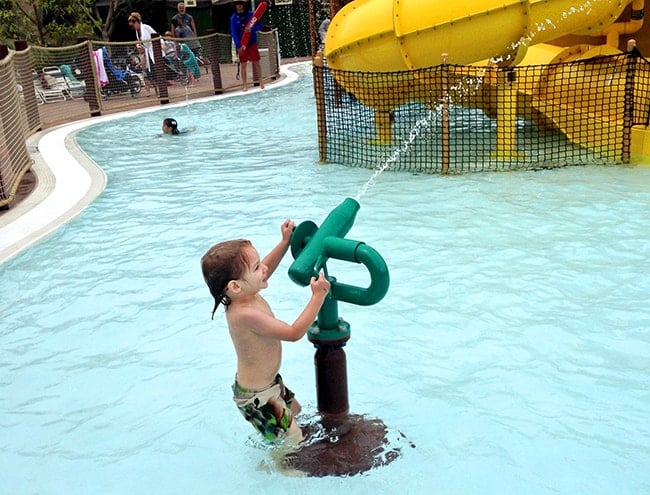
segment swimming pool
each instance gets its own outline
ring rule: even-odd
[[[387,466],[350,478],[290,478],[256,469],[269,456],[232,404],[229,391],[236,364],[221,311],[210,322],[211,300],[200,275],[199,258],[211,244],[225,238],[247,236],[263,253],[276,244],[283,219],[321,221],[344,197],[354,197],[370,177],[369,170],[317,164],[315,115],[308,66],[299,66],[305,77],[293,85],[247,95],[126,117],[81,130],[76,140],[106,172],[109,182],[103,194],[79,216],[30,249],[1,265],[1,398],[0,484],[7,493],[213,493],[227,489],[243,493],[327,493],[341,488],[353,493],[643,493],[650,490],[650,377],[649,241],[650,167],[574,167],[549,171],[485,174],[450,177],[384,172],[361,198],[361,208],[348,237],[367,242],[386,259],[392,282],[387,296],[374,307],[340,304],[340,315],[350,323],[352,336],[346,348],[351,412],[381,418],[391,431],[405,435],[401,457]],[[315,410],[313,347],[305,340],[284,346],[283,375],[309,412]],[[290,321],[308,298],[308,289],[293,284],[286,275],[291,259],[287,255],[265,293],[277,316]],[[197,131],[186,136],[157,138],[162,119],[172,113],[181,127],[197,125]],[[362,286],[365,275],[354,267],[337,265],[331,275]]]

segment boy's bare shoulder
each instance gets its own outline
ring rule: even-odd
[[[231,303],[226,314],[231,313],[234,315],[254,315],[258,313],[272,314],[270,307],[264,298],[261,295],[257,294],[255,296],[244,300],[238,300]]]
[[[247,329],[253,331],[269,317],[273,317],[273,314],[269,306],[264,299],[260,297],[249,300],[231,304],[226,313],[227,320],[230,327],[234,329]]]

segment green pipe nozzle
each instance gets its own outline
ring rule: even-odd
[[[303,286],[309,285],[312,277],[317,277],[319,272],[326,269],[326,263],[329,258],[363,264],[369,271],[371,279],[370,286],[366,288],[340,283],[330,278],[331,286],[330,295],[334,299],[360,305],[372,305],[381,300],[387,292],[389,284],[389,274],[385,262],[379,253],[365,243],[344,238],[351,228],[360,207],[359,203],[351,198],[347,198],[339,205],[333,209],[319,228],[311,221],[304,222],[295,229],[291,239],[291,249],[295,260],[289,270],[289,276],[296,283]]]

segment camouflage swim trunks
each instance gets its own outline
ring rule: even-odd
[[[293,416],[290,408],[295,394],[284,385],[281,377],[278,373],[274,382],[262,390],[246,389],[240,386],[236,380],[232,387],[233,391],[233,399],[246,420],[251,423],[268,441],[276,441],[284,438],[293,420]]]

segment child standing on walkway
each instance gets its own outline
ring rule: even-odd
[[[186,69],[190,87],[194,87],[195,84],[201,76],[201,74],[197,59],[192,51],[185,42],[179,45],[181,54],[179,54],[179,58],[182,62]]]
[[[260,291],[268,286],[268,280],[288,250],[291,234],[295,226],[293,221],[287,220],[281,225],[282,239],[274,249],[262,260],[250,241],[242,239],[225,241],[215,245],[203,256],[201,261],[203,276],[215,301],[212,317],[220,303],[224,305],[229,331],[237,356],[237,372],[233,386],[234,400],[244,417],[267,439],[273,441],[289,438],[296,443],[302,439],[302,432],[293,417],[300,411],[300,406],[293,393],[285,386],[279,373],[282,351],[281,341],[296,341],[303,337],[315,319],[329,291],[330,283],[321,272],[318,278],[312,277],[310,285],[312,294],[304,309],[291,325],[276,318],[266,300],[260,295]]]

